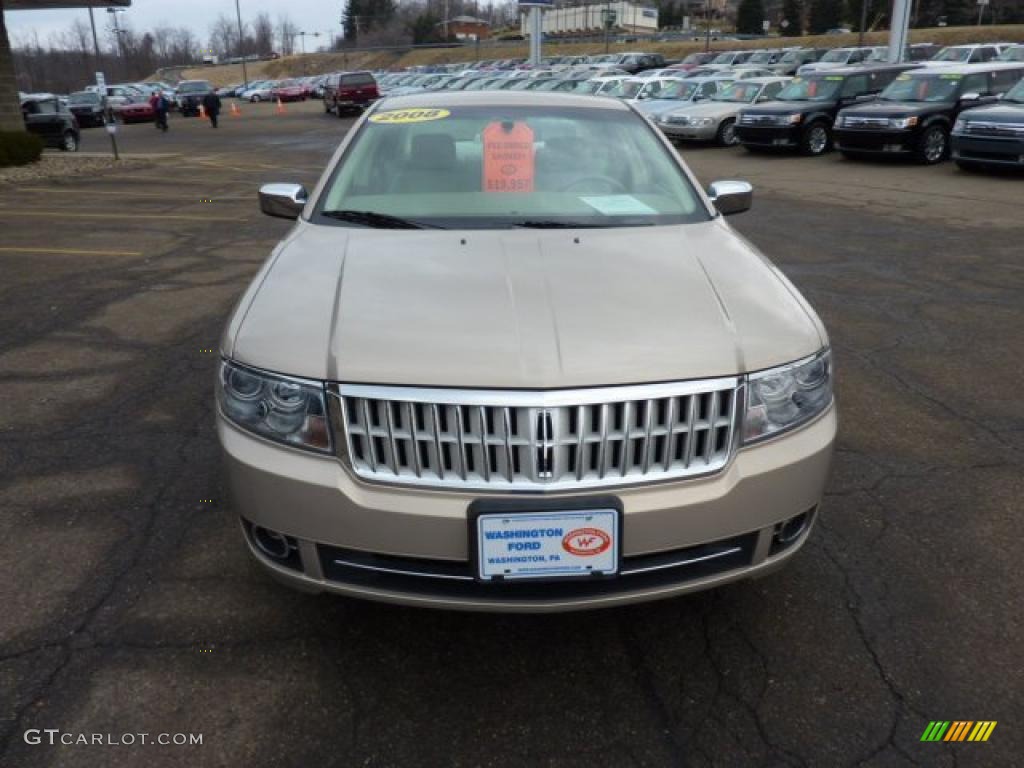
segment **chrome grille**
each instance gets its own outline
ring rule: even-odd
[[[783,124],[785,117],[783,116],[767,114],[755,114],[741,113],[739,121],[741,125],[754,125],[771,126]]]
[[[342,384],[332,387],[332,407],[336,410],[335,421],[345,433],[341,457],[359,477],[379,482],[467,489],[539,491],[596,487],[671,479],[715,472],[725,466],[732,453],[737,415],[738,379],[731,378],[706,381],[596,389],[537,392],[400,388]]]
[[[888,118],[876,118],[853,116],[844,116],[842,123],[844,127],[884,128],[888,127],[890,122]]]
[[[975,121],[966,122],[965,133],[972,135],[995,136],[1016,137],[1024,137],[1024,124],[1002,123]]]

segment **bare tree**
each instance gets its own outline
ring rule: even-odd
[[[274,45],[274,26],[270,16],[265,12],[257,15],[252,24],[253,33],[252,35],[254,52],[263,55],[268,54],[273,51]]]
[[[280,55],[287,56],[294,54],[294,48],[295,38],[299,31],[297,25],[286,15],[278,16],[277,33],[280,45]]]
[[[239,50],[239,40],[237,23],[223,14],[220,14],[211,26],[209,36],[209,48],[215,53],[225,56],[237,55]]]

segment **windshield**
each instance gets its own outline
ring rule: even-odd
[[[997,61],[1014,62],[1024,62],[1024,46],[1017,46],[1003,51],[997,58]]]
[[[847,62],[851,54],[849,50],[836,49],[827,52],[820,60],[821,62],[836,63],[843,63]]]
[[[99,103],[99,95],[91,92],[81,92],[77,93],[74,93],[69,96],[69,104],[95,104]]]
[[[826,77],[796,78],[779,93],[778,100],[785,101],[826,101],[832,99],[838,94],[843,82],[843,76],[824,76]]]
[[[773,53],[770,51],[760,51],[753,54],[747,61],[748,64],[754,64],[771,63]]]
[[[971,54],[971,49],[961,49],[948,47],[943,49],[933,57],[932,61],[942,61],[967,62]]]
[[[316,208],[317,223],[353,226],[396,226],[395,217],[415,226],[457,228],[556,227],[560,226],[611,227],[683,223],[708,220],[708,214],[684,173],[645,120],[631,111],[614,109],[490,106],[375,112],[364,123],[326,185]]]
[[[682,63],[687,64],[700,64],[707,60],[708,57],[707,54],[701,53],[692,53],[685,57],[682,61]]]
[[[193,81],[191,82],[184,82],[179,85],[178,92],[183,94],[200,92],[210,90],[210,84],[205,81]]]
[[[588,80],[577,82],[570,90],[575,93],[590,94],[596,93],[597,91],[602,85],[601,81]]]
[[[652,93],[650,97],[660,99],[683,100],[690,100],[700,84],[692,81],[680,80],[674,80],[663,83],[657,93]]]
[[[1003,101],[1009,101],[1024,104],[1024,80],[1021,80],[1018,84],[1008,91],[1003,97]]]
[[[632,80],[620,80],[601,92],[605,95],[626,99],[635,97],[643,86],[643,82]]]
[[[716,101],[744,103],[750,103],[755,100],[762,87],[761,85],[753,83],[745,83],[741,81],[733,83],[712,97]]]
[[[730,64],[734,61],[736,54],[732,53],[722,53],[715,57],[710,63],[717,64]]]
[[[961,75],[943,74],[934,75],[924,74],[902,74],[881,93],[879,98],[885,101],[943,102],[955,100],[963,79]]]
[[[807,52],[799,51],[790,51],[783,55],[779,63],[786,63],[786,64],[802,62],[808,54]]]

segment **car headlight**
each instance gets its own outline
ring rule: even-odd
[[[294,446],[324,452],[331,452],[331,441],[323,383],[279,376],[244,367],[222,359],[217,380],[217,401],[223,415],[241,428],[268,439]]]
[[[905,129],[913,127],[917,125],[919,121],[919,119],[916,115],[911,117],[903,118],[893,118],[889,120],[890,127],[901,129]]]
[[[797,113],[788,116],[787,120],[789,124],[798,124],[802,121],[803,117],[803,113]]]
[[[953,131],[958,133],[966,131],[967,125],[967,121],[962,118],[958,118],[955,122],[953,129]]]
[[[746,407],[744,425],[744,442],[749,444],[781,433],[805,423],[825,410],[832,401],[832,363],[830,350],[825,350],[812,358],[749,375],[746,388]]]
[[[691,124],[692,123],[699,127],[705,127],[711,125],[715,122],[713,118],[703,117],[705,118],[697,118],[696,121],[691,120]]]

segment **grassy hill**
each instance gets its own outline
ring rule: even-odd
[[[528,56],[528,45],[523,42],[449,48],[345,53],[336,52],[298,55],[265,62],[254,62],[247,65],[249,79],[276,78],[317,74],[341,70],[364,69],[400,69],[408,66],[473,61],[481,59],[524,57]],[[942,45],[1001,41],[1024,42],[1024,25],[936,28],[910,30],[911,42],[932,42]],[[858,35],[844,35],[791,37],[748,41],[718,41],[711,44],[712,50],[791,46],[832,47],[858,44]],[[680,58],[692,52],[704,50],[704,42],[646,42],[642,40],[631,43],[615,43],[610,46],[611,52],[635,50],[659,52],[670,58]],[[218,87],[242,81],[241,65],[200,66],[180,73],[183,79],[206,78]],[[544,45],[543,55],[578,55],[604,52],[604,44],[598,43],[549,42]],[[888,31],[866,33],[865,44],[880,45],[888,43]]]

